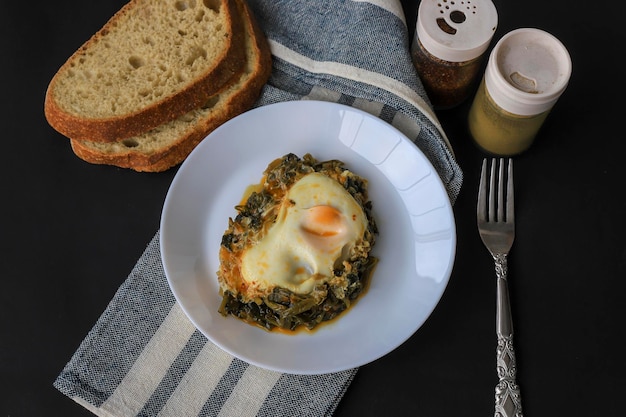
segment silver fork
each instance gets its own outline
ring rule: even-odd
[[[522,417],[521,397],[519,388],[516,381],[516,362],[513,341],[513,329],[507,280],[507,257],[513,243],[515,231],[514,216],[513,167],[512,159],[507,158],[493,159],[489,165],[487,159],[483,160],[477,207],[477,220],[479,232],[483,242],[494,259],[497,284],[496,329],[498,342],[497,347],[497,370],[499,382],[495,389],[495,417]]]

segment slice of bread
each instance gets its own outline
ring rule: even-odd
[[[172,120],[200,106],[225,86],[242,69],[244,58],[243,25],[234,0],[131,0],[114,15],[108,22],[68,59],[51,80],[45,97],[44,110],[49,124],[60,133],[72,139],[102,142],[112,142],[142,133],[167,121]]]
[[[166,170],[182,162],[195,147],[213,130],[228,120],[249,109],[257,99],[263,86],[270,75],[272,66],[270,50],[264,35],[260,30],[244,0],[237,0],[244,21],[245,47],[246,60],[244,73],[223,91],[212,97],[202,106],[170,122],[164,124],[146,133],[113,143],[101,143],[71,139],[72,149],[77,156],[90,163],[105,164],[147,172],[158,172]]]

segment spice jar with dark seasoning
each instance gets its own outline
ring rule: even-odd
[[[572,69],[571,59],[565,46],[554,36],[542,30],[534,28],[521,28],[509,32],[499,40],[491,52],[484,75],[468,113],[468,127],[474,142],[485,152],[496,155],[511,156],[521,153],[530,147],[549,113],[567,86]]]
[[[435,109],[447,109],[457,106],[470,96],[482,64],[483,56],[489,45],[497,27],[498,18],[496,9],[491,0],[422,0],[419,6],[415,34],[411,48],[412,59],[431,103]]]

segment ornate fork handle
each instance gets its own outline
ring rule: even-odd
[[[521,397],[520,390],[516,382],[516,362],[513,341],[513,330],[507,279],[507,254],[496,254],[494,256],[497,284],[496,330],[498,342],[497,349],[497,370],[499,382],[495,389],[495,417],[522,417]]]

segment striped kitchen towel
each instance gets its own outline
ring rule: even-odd
[[[205,338],[186,317],[169,289],[160,258],[158,231],[102,315],[54,382],[57,389],[97,415],[114,417],[131,416],[331,416],[358,369],[323,375],[295,375],[266,370],[246,363],[222,351]],[[273,73],[256,106],[260,106],[281,101],[307,99],[332,101],[357,107],[381,118],[405,133],[427,156],[441,177],[453,203],[462,185],[462,174],[447,140],[432,110],[410,59],[408,32],[399,0],[248,0],[269,41],[273,56]]]

